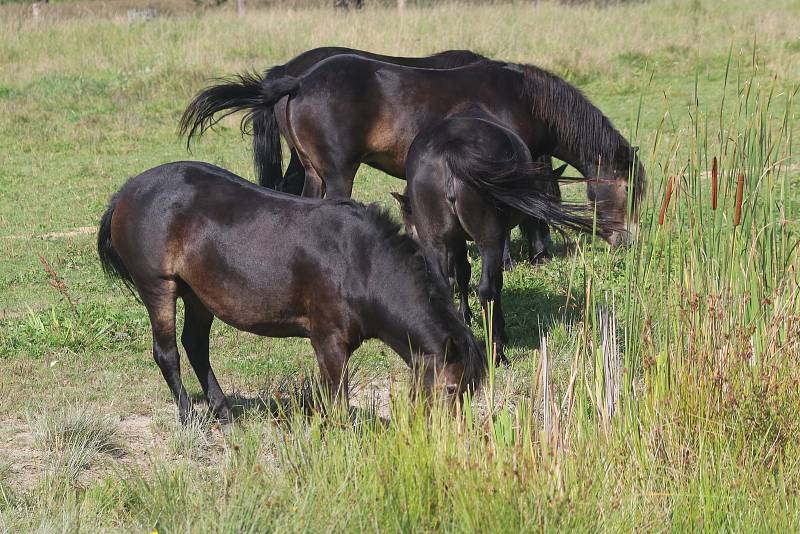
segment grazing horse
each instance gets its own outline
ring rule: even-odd
[[[478,386],[485,373],[485,351],[450,303],[445,281],[429,273],[415,243],[382,210],[347,200],[306,199],[276,192],[255,185],[223,169],[205,163],[177,162],[156,167],[130,179],[112,198],[99,226],[98,251],[104,270],[135,288],[148,312],[153,332],[153,355],[175,399],[182,423],[191,418],[193,410],[181,380],[176,335],[176,299],[182,298],[186,311],[181,340],[211,408],[222,421],[231,421],[231,410],[209,363],[209,332],[214,316],[240,330],[271,337],[309,337],[318,359],[323,384],[331,396],[347,396],[346,368],[349,355],[366,339],[379,338],[397,352],[413,369],[426,391],[442,389],[450,399]]]
[[[535,159],[547,153],[566,161],[590,180],[587,189],[590,200],[597,202],[597,210],[635,235],[644,183],[644,170],[627,140],[615,129],[609,120],[576,89],[560,78],[535,67],[486,60],[453,69],[425,69],[400,66],[351,55],[337,55],[320,62],[300,77],[278,77],[266,81],[258,76],[246,74],[201,91],[189,105],[181,118],[181,131],[190,138],[216,122],[220,117],[239,111],[253,113],[285,100],[285,114],[277,117],[280,128],[298,154],[305,171],[304,196],[350,197],[357,168],[363,162],[396,177],[404,177],[406,154],[414,138],[437,121],[475,107],[519,135]],[[629,235],[621,229],[606,236],[611,244],[623,243]]]
[[[281,100],[276,105],[255,110],[251,115],[253,136],[253,156],[259,183],[263,186],[298,195],[302,193],[305,177],[305,172],[294,148],[291,149],[290,161],[285,176],[282,176],[282,149],[280,141],[280,132],[276,117],[285,117],[285,101]],[[422,68],[443,69],[464,66],[487,58],[467,50],[448,50],[425,57],[401,57],[382,55],[360,50],[342,47],[320,47],[301,53],[286,63],[271,68],[264,73],[263,78],[264,82],[288,76],[298,77],[304,74],[320,62],[333,56],[349,54],[397,65]]]
[[[470,270],[467,254],[466,239],[473,239],[481,253],[482,269],[478,293],[482,308],[486,311],[489,302],[494,302],[493,333],[499,361],[505,361],[503,346],[507,341],[501,297],[503,280],[502,255],[506,232],[525,216],[543,220],[554,226],[592,232],[594,224],[587,207],[563,205],[547,192],[546,182],[556,180],[550,167],[534,161],[523,141],[513,131],[482,118],[463,116],[443,120],[421,133],[411,145],[406,162],[406,191],[404,195],[393,193],[400,205],[407,232],[418,241],[432,265],[438,267],[441,279],[454,273],[459,292],[460,309],[466,323],[470,325],[471,315],[468,302]],[[597,232],[601,234],[606,231],[601,221]]]
[[[301,195],[305,181],[305,172],[295,149],[291,147],[290,160],[285,175],[282,175],[282,149],[277,117],[284,117],[286,112],[286,101],[282,99],[272,107],[266,107],[255,110],[250,117],[252,122],[252,141],[254,162],[259,183],[266,187],[297,195]],[[465,66],[488,58],[467,50],[449,50],[425,57],[402,57],[382,55],[360,50],[342,47],[321,47],[304,52],[284,64],[273,67],[263,74],[264,82],[288,76],[299,77],[320,62],[333,56],[349,54],[397,65],[421,68],[444,69]],[[525,220],[520,225],[528,245],[530,261],[535,263],[547,259],[549,255],[545,244],[549,237],[549,227],[540,220]],[[510,248],[510,231],[504,250],[504,267],[510,269],[513,265]]]

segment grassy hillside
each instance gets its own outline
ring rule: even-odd
[[[97,4],[48,5],[36,21],[14,6],[0,6],[0,374],[0,530],[145,531],[382,530],[394,531],[579,530],[795,530],[798,526],[800,386],[800,235],[800,189],[794,100],[800,79],[800,4],[787,0],[768,3],[675,0],[593,8],[550,3],[409,8],[401,18],[394,10],[370,9],[344,15],[328,10],[250,9],[245,17],[214,9],[137,22]],[[543,267],[522,264],[506,276],[505,301],[513,366],[499,370],[463,417],[418,412],[403,393],[408,374],[399,358],[381,343],[369,342],[355,356],[354,414],[305,417],[296,410],[316,365],[308,341],[255,338],[215,322],[211,343],[213,364],[224,388],[245,411],[241,421],[226,435],[208,422],[179,430],[171,397],[151,356],[149,327],[143,307],[102,278],[94,248],[94,229],[110,195],[127,177],[162,162],[187,158],[210,161],[252,178],[249,138],[242,139],[234,116],[187,150],[176,134],[177,119],[191,96],[211,78],[281,63],[307,48],[336,44],[398,55],[421,55],[448,48],[469,48],[489,56],[545,66],[581,88],[640,149],[649,176],[642,238],[633,249],[615,251],[584,240]],[[363,166],[356,179],[355,197],[395,208],[388,192],[402,189],[404,183]],[[717,210],[711,209],[711,170],[714,157],[719,161]],[[599,310],[610,310],[617,327],[603,330]],[[183,374],[188,388],[199,400],[201,391],[190,371]],[[606,388],[618,360],[619,393]],[[603,331],[615,333],[617,343],[603,344]],[[547,340],[547,366],[540,350],[543,334]]]

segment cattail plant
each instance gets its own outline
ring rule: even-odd
[[[738,177],[737,190],[736,195],[735,210],[734,225],[739,227],[741,220],[741,211],[743,199],[744,179],[744,174],[740,173]]]
[[[712,162],[712,171],[711,178],[712,196],[711,201],[713,210],[717,210],[718,184],[718,163],[717,158],[718,157],[714,156]]]
[[[670,175],[667,185],[661,208],[659,215],[659,225],[663,226],[665,218],[666,211],[671,199],[672,194],[674,185],[674,177]]]

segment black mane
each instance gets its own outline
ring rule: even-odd
[[[452,359],[453,353],[445,354],[446,361],[451,362],[458,361],[464,364],[464,379],[471,390],[481,382],[485,374],[486,359],[480,346],[471,331],[456,312],[446,282],[433,274],[418,243],[403,231],[402,227],[391,215],[388,210],[375,203],[365,204],[348,199],[331,201],[350,207],[355,213],[359,214],[370,227],[376,231],[379,245],[387,254],[386,260],[396,269],[405,268],[414,281],[421,281],[431,303],[452,332],[461,334],[461,338],[452,340],[456,345],[456,360]]]
[[[470,63],[489,59],[484,56],[468,50],[447,50],[433,54],[426,59],[434,59],[439,61],[438,68],[456,68],[464,66]]]
[[[630,148],[630,144],[616,129],[608,118],[578,89],[559,77],[545,70],[532,65],[520,64],[523,75],[523,93],[531,101],[533,114],[538,118],[548,124],[560,138],[566,148],[585,162],[597,161],[599,155],[605,162],[614,162],[620,148]]]
[[[362,218],[374,230],[382,248],[391,253],[393,265],[407,265],[424,283],[427,291],[431,297],[446,303],[449,309],[449,296],[446,288],[431,272],[428,268],[424,254],[416,241],[403,231],[402,225],[395,220],[388,210],[375,203],[366,204],[350,199],[338,199],[329,201],[340,205],[350,207],[354,213]]]

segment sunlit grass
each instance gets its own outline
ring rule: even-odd
[[[0,529],[59,531],[100,530],[145,531],[598,531],[794,531],[798,524],[800,401],[800,178],[794,150],[798,9],[791,1],[766,7],[748,2],[662,2],[599,8],[568,8],[551,3],[410,9],[403,21],[379,9],[335,19],[328,10],[256,12],[242,21],[227,12],[165,19],[138,26],[98,17],[40,22],[4,20],[0,57],[0,138],[10,150],[0,151],[0,235],[0,288],[0,356],[5,372],[0,381],[2,416],[30,414],[30,402],[40,404],[30,426],[44,461],[37,484],[18,488],[11,467],[0,470]],[[492,370],[489,383],[457,417],[440,409],[429,412],[408,402],[407,372],[395,355],[377,343],[368,343],[356,356],[370,375],[386,376],[393,393],[386,422],[370,409],[346,412],[328,405],[325,418],[306,406],[305,379],[315,360],[306,341],[258,339],[215,324],[211,358],[226,391],[258,399],[226,434],[206,422],[176,431],[172,401],[150,354],[146,314],[136,302],[106,284],[96,264],[91,236],[23,238],[95,224],[109,195],[126,177],[154,164],[188,157],[174,130],[181,108],[208,77],[281,62],[303,48],[334,43],[400,54],[421,54],[454,47],[547,66],[582,87],[640,149],[649,177],[639,242],[628,250],[610,250],[603,243],[581,240],[573,253],[536,268],[524,264],[505,276],[512,368]],[[112,450],[124,446],[107,415],[110,400],[116,413],[140,412],[154,418],[154,434],[164,447],[129,465],[116,461]],[[209,160],[251,176],[248,141],[239,138],[234,119],[200,141],[191,157]],[[356,197],[392,205],[387,192],[403,184],[363,167],[356,183]],[[67,287],[56,292],[37,258],[44,255]],[[96,481],[82,475],[101,463],[115,467]],[[75,413],[58,406],[66,400],[86,401]],[[712,200],[713,160],[717,158],[717,199]],[[184,372],[192,395],[200,387]],[[73,312],[64,291],[77,303]]]

